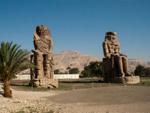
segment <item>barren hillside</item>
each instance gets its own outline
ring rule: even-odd
[[[76,51],[64,51],[62,52],[54,55],[55,69],[58,69],[62,71],[67,71],[65,70],[69,67],[71,68],[76,67],[80,70],[83,70],[84,68],[84,66],[88,65],[90,62],[95,61],[99,61],[99,59],[88,55],[84,55]]]

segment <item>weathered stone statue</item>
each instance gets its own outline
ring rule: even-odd
[[[130,76],[132,75],[128,73],[128,63],[127,56],[122,54],[120,51],[120,45],[119,41],[117,37],[117,33],[115,32],[106,32],[105,39],[103,43],[103,49],[105,58],[104,56],[103,61],[103,65],[104,69],[105,81],[110,82],[114,81],[116,78],[120,78],[121,82],[125,82],[125,77]]]
[[[32,68],[31,73],[32,77],[31,78],[33,82],[34,80],[34,85],[39,86],[44,86],[44,85],[46,86],[51,85],[55,86],[56,85],[52,83],[54,71],[53,66],[54,65],[53,60],[53,56],[52,52],[53,44],[52,40],[51,35],[47,27],[43,25],[41,25],[36,27],[36,32],[34,34],[34,48],[36,49],[32,50],[33,54],[31,59],[31,62],[33,62],[35,66],[34,71]]]

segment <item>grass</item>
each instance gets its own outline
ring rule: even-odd
[[[123,84],[109,83],[59,83],[59,88],[57,89],[53,89],[56,90],[71,90],[78,89],[91,88],[103,87],[112,86],[119,86]]]
[[[70,82],[68,83],[64,82],[66,83],[60,82],[59,85],[60,86],[56,89],[41,88],[38,88],[32,87],[28,85],[22,85],[16,86],[18,85],[12,86],[13,89],[23,91],[45,91],[54,90],[58,91],[63,90],[71,90],[78,89],[93,88],[101,87],[114,86],[119,86],[123,84],[113,83],[107,83],[95,82],[81,83],[83,82],[78,83],[74,83]]]
[[[141,82],[138,84],[136,85],[145,86],[150,86],[150,77],[141,77]]]
[[[103,87],[116,86],[123,86],[123,84],[119,83],[111,83],[97,82],[86,82],[88,83],[84,82],[79,82],[75,83],[71,82],[66,83],[68,82],[63,83],[65,82],[60,82],[59,84],[59,88],[55,90],[69,90],[76,89],[91,88]],[[135,84],[131,86],[150,86],[150,77],[141,77],[141,81],[139,84]],[[126,86],[130,86],[132,85],[128,85]]]
[[[114,83],[109,83],[99,82],[94,80],[93,82],[92,80],[87,82],[83,81],[64,81],[66,82],[60,81],[59,84],[59,88],[55,89],[51,89],[54,90],[72,90],[77,89],[92,88],[102,87],[115,86],[121,86],[124,84]],[[28,85],[20,85],[18,86],[13,86],[13,88],[17,90],[32,91],[49,91],[49,89],[45,88],[35,88],[31,87]],[[141,77],[141,81],[139,84],[135,84],[131,86],[150,86],[150,77]],[[126,86],[130,86],[132,85],[128,85]]]

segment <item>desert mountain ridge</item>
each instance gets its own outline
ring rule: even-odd
[[[102,61],[102,58],[100,58],[100,59],[93,56],[83,54],[78,51],[72,51],[68,50],[70,51],[63,51],[59,53],[57,53],[53,55],[54,61],[54,70],[58,69],[61,72],[66,72],[68,67],[73,68],[77,68],[81,71],[83,70],[85,66],[86,66],[91,62],[98,61]],[[128,59],[128,71],[130,72],[134,72],[135,69],[137,65],[142,65],[146,67],[150,67],[150,62],[147,62],[143,60],[139,59]],[[28,73],[28,75],[30,71],[28,70],[30,69],[23,71],[24,74]]]
[[[63,51],[57,54],[54,54],[55,69],[59,69],[61,71],[66,71],[67,67],[72,67],[70,68],[77,67],[80,71],[84,69],[84,67],[88,65],[90,62],[95,61],[102,61],[102,58],[99,59],[95,57],[89,55],[85,55],[77,51]],[[130,72],[134,72],[135,69],[137,65],[142,65],[146,67],[150,67],[150,62],[147,62],[143,60],[139,59],[130,59],[129,57],[128,62],[128,71]]]
[[[89,55],[85,55],[80,53],[81,52],[75,51],[63,51],[57,54],[54,54],[54,59],[55,67],[54,65],[55,69],[59,69],[59,70],[64,72],[65,71],[66,71],[68,67],[73,68],[78,68],[80,71],[84,69],[85,65],[86,66],[91,62],[95,61],[99,61],[101,60],[97,58]]]

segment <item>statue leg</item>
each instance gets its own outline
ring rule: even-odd
[[[49,78],[50,73],[49,72],[49,65],[48,54],[44,54],[43,56],[44,60],[43,62],[44,74],[45,77]]]
[[[119,76],[124,77],[125,75],[123,68],[123,66],[122,57],[120,56],[116,56],[117,61],[116,59],[116,61],[118,70],[117,68],[117,71],[119,75]]]
[[[44,75],[48,78],[53,78],[53,60],[51,54],[47,54],[45,55],[44,56]]]
[[[127,57],[123,56],[122,55],[123,68],[125,74],[128,75],[128,62]]]
[[[30,75],[31,73],[30,79],[33,80],[34,80],[35,77],[34,70],[31,66],[30,71]],[[30,63],[34,63],[34,60],[33,62],[34,58],[34,55],[30,55]]]
[[[41,53],[35,53],[35,60],[34,58],[35,66],[36,66],[35,69],[35,78],[39,80],[41,80],[41,79],[43,75],[43,57]]]
[[[48,55],[49,65],[48,63],[49,67],[49,76],[52,80],[54,74],[53,65],[53,58],[51,54]]]

